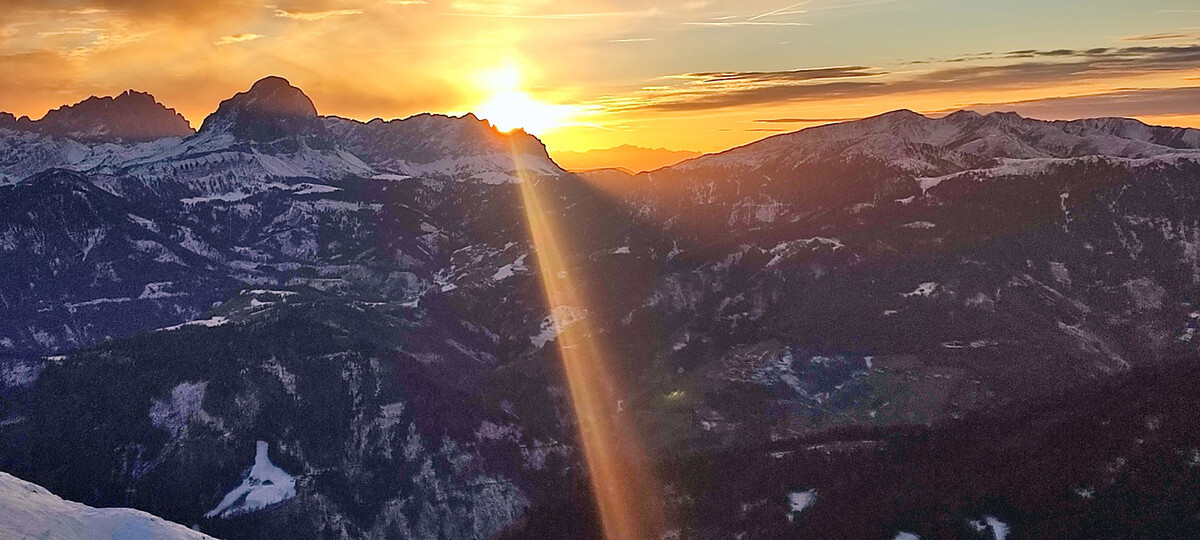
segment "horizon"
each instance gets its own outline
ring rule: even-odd
[[[194,125],[219,100],[240,90],[258,73],[277,73],[307,91],[325,114],[361,120],[408,117],[423,112],[459,115],[472,111],[505,130],[521,126],[557,151],[578,152],[629,145],[708,153],[735,147],[773,134],[905,108],[934,116],[956,110],[1008,110],[1047,120],[1109,116],[1136,118],[1150,124],[1200,128],[1200,11],[1182,0],[1097,4],[1072,0],[1051,5],[1026,0],[1000,7],[984,2],[869,0],[754,1],[680,0],[649,6],[630,0],[591,0],[566,6],[543,0],[493,0],[478,2],[321,0],[184,2],[167,5],[141,1],[57,0],[48,3],[22,0],[11,6],[0,26],[0,65],[12,73],[37,73],[0,83],[0,109],[33,118],[83,95],[115,95],[132,85],[174,108]],[[193,61],[175,62],[184,53]]]

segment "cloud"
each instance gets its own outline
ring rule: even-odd
[[[283,9],[277,9],[273,12],[275,17],[285,18],[303,21],[317,21],[335,17],[360,15],[364,12],[359,9],[337,9],[317,11],[291,11]]]
[[[702,83],[730,83],[735,82],[758,83],[780,81],[805,81],[823,79],[876,76],[885,74],[886,72],[863,66],[843,66],[841,67],[807,68],[779,71],[727,72],[701,72],[670,76],[670,78],[682,79]]]
[[[809,2],[801,2],[789,6],[761,13],[749,18],[748,21],[755,21],[767,18],[794,15],[807,13],[807,10],[803,10],[797,9]]]
[[[820,12],[853,8],[867,8],[895,2],[897,0],[869,0],[848,2],[832,0],[808,0],[788,5],[769,10],[738,14],[712,13],[707,19],[682,21],[682,25],[696,27],[730,28],[737,27],[796,27],[813,26],[810,22],[796,20],[797,17]],[[684,10],[697,9],[689,3],[684,6]],[[706,2],[698,7],[707,7],[712,2]]]
[[[1157,33],[1155,34],[1151,34],[1125,37],[1121,41],[1132,42],[1159,41],[1172,40],[1190,39],[1198,37],[1194,34],[1178,33]]]
[[[259,39],[265,37],[265,35],[253,33],[243,33],[231,35],[223,36],[213,42],[218,45],[226,45],[240,43]]]
[[[178,22],[194,24],[200,20],[211,20],[242,15],[258,7],[244,0],[175,0],[169,1],[147,0],[5,0],[6,16],[17,16],[21,13],[52,13],[91,17],[120,17],[144,21],[148,19],[161,20],[174,20]]]
[[[931,69],[909,73],[888,73],[880,69],[861,66],[764,71],[702,72],[668,76],[667,81],[680,81],[676,84],[645,88],[629,95],[604,97],[597,104],[610,110],[696,111],[775,103],[863,98],[931,91],[1017,89],[1160,72],[1191,70],[1200,64],[1200,45],[1136,46],[1120,48],[1021,50],[986,57],[988,64],[958,65],[950,59]]]
[[[702,22],[683,22],[684,25],[694,26],[717,27],[757,26],[811,26],[811,23],[797,22],[782,22],[760,21],[716,21]]]
[[[531,12],[518,6],[507,4],[494,4],[460,3],[454,5],[457,11],[444,14],[454,16],[505,19],[551,20],[568,21],[575,21],[597,19],[648,18],[656,16],[662,13],[656,8],[633,11],[604,11],[582,12],[549,13],[542,10]]]
[[[413,6],[414,5],[426,5],[429,3],[425,0],[386,0],[385,3],[391,5]]]

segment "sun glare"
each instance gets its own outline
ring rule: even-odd
[[[486,71],[476,75],[476,84],[485,98],[483,102],[474,108],[476,115],[490,122],[498,129],[505,132],[520,128],[532,134],[539,135],[568,124],[575,112],[572,106],[547,103],[538,100],[522,89],[522,78],[520,70],[511,64],[502,68]]]

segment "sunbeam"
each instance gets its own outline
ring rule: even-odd
[[[545,206],[536,178],[521,173],[520,189],[528,228],[534,243],[539,273],[548,305],[560,332],[557,338],[583,446],[593,492],[600,511],[604,533],[607,540],[638,540],[660,538],[665,528],[661,490],[628,413],[618,406],[619,390],[614,374],[609,371],[609,351],[586,317],[561,321],[562,314],[585,310],[589,304],[581,286],[569,272],[561,229]],[[513,157],[518,170],[522,169],[522,154],[514,148]]]

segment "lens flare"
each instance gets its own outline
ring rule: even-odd
[[[629,415],[618,403],[621,393],[607,363],[609,355],[601,337],[594,331],[587,317],[561,321],[556,318],[587,308],[588,304],[580,283],[575,282],[570,274],[564,249],[565,240],[551,213],[547,211],[535,177],[522,173],[520,188],[527,223],[536,251],[536,260],[548,305],[560,332],[556,341],[562,358],[592,487],[607,540],[644,540],[661,538],[665,528],[662,493]],[[521,155],[515,148],[512,155],[519,172],[522,168]]]

